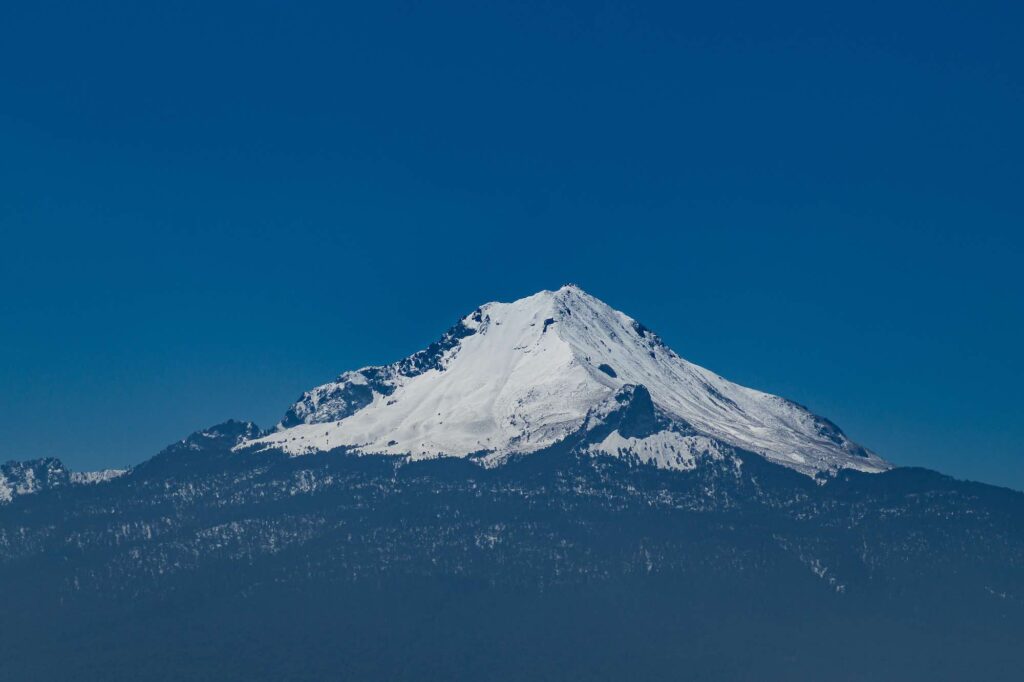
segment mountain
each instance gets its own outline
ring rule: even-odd
[[[34,460],[22,461],[9,461],[0,465],[0,505],[10,503],[15,497],[31,494],[61,486],[93,484],[103,482],[124,474],[127,470],[115,469],[85,472],[71,472],[55,457]]]
[[[276,432],[247,445],[252,448],[280,449],[294,455],[342,448],[361,453],[409,455],[413,460],[446,456],[475,458],[485,465],[497,465],[512,455],[540,451],[581,432],[602,431],[602,438],[587,437],[589,451],[616,456],[626,453],[663,469],[692,469],[701,457],[731,457],[737,448],[757,453],[774,462],[812,476],[850,469],[879,473],[891,465],[851,440],[831,422],[786,399],[737,385],[680,357],[647,327],[570,284],[556,291],[544,291],[512,303],[488,303],[461,320],[430,347],[393,364],[343,373],[337,380],[306,392],[287,412]],[[641,434],[601,429],[606,417],[639,394],[656,422]]]
[[[92,485],[77,484],[56,459],[0,468],[22,491],[0,507],[0,666],[6,679],[59,680],[567,680],[1018,680],[1024,665],[1024,493],[894,466],[849,440],[836,426],[789,401],[736,385],[680,358],[646,328],[571,285],[512,303],[483,305],[426,349],[390,366],[363,368],[305,393],[269,433],[246,421],[230,421],[197,431],[127,471]]]

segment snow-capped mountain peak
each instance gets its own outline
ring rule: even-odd
[[[580,440],[580,451],[633,457],[666,468],[692,468],[702,456],[723,457],[737,447],[810,475],[847,468],[881,472],[890,466],[848,439],[835,425],[788,400],[733,383],[678,356],[647,328],[572,284],[553,291],[543,291],[510,303],[488,303],[464,318],[428,348],[394,364],[343,373],[336,381],[308,390],[288,412],[275,433],[244,443],[239,447],[279,448],[294,454],[343,448],[367,454],[401,454],[416,458],[470,456],[495,465],[511,455],[534,452],[593,430],[591,438]],[[628,435],[594,428],[622,393],[648,401],[662,427],[649,433]]]

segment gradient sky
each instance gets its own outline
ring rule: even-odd
[[[475,306],[573,282],[658,331],[679,354],[738,382],[787,396],[834,420],[855,439],[895,462],[1024,489],[1024,207],[1024,92],[1021,3],[702,3],[696,10],[681,3],[372,3],[160,3],[6,3],[0,17],[0,460],[58,455],[74,470],[136,463],[192,431],[231,417],[272,425],[300,392],[347,369],[395,360],[424,346]]]

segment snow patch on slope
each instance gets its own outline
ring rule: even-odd
[[[706,458],[720,461],[732,454],[731,449],[724,448],[720,442],[706,436],[690,436],[667,430],[644,437],[624,437],[617,429],[599,442],[588,445],[585,450],[588,454],[634,458],[643,463],[666,469],[689,470],[696,468],[700,460]]]
[[[103,470],[82,472],[70,472],[70,480],[72,484],[91,485],[108,481],[121,477],[127,473],[129,469],[107,469]]]

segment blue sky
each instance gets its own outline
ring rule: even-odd
[[[1024,488],[1024,288],[1020,272],[1024,246],[1024,93],[1021,4],[1013,3],[704,3],[387,3],[123,3],[98,7],[41,2],[0,9],[0,445],[0,459],[59,456],[76,469],[136,463],[191,431],[233,416],[272,425],[301,391],[349,368],[396,359],[427,344],[458,318],[487,300],[507,300],[572,281],[657,330],[681,355],[739,382],[790,397],[833,419],[856,439],[897,463],[929,466],[954,475]]]

